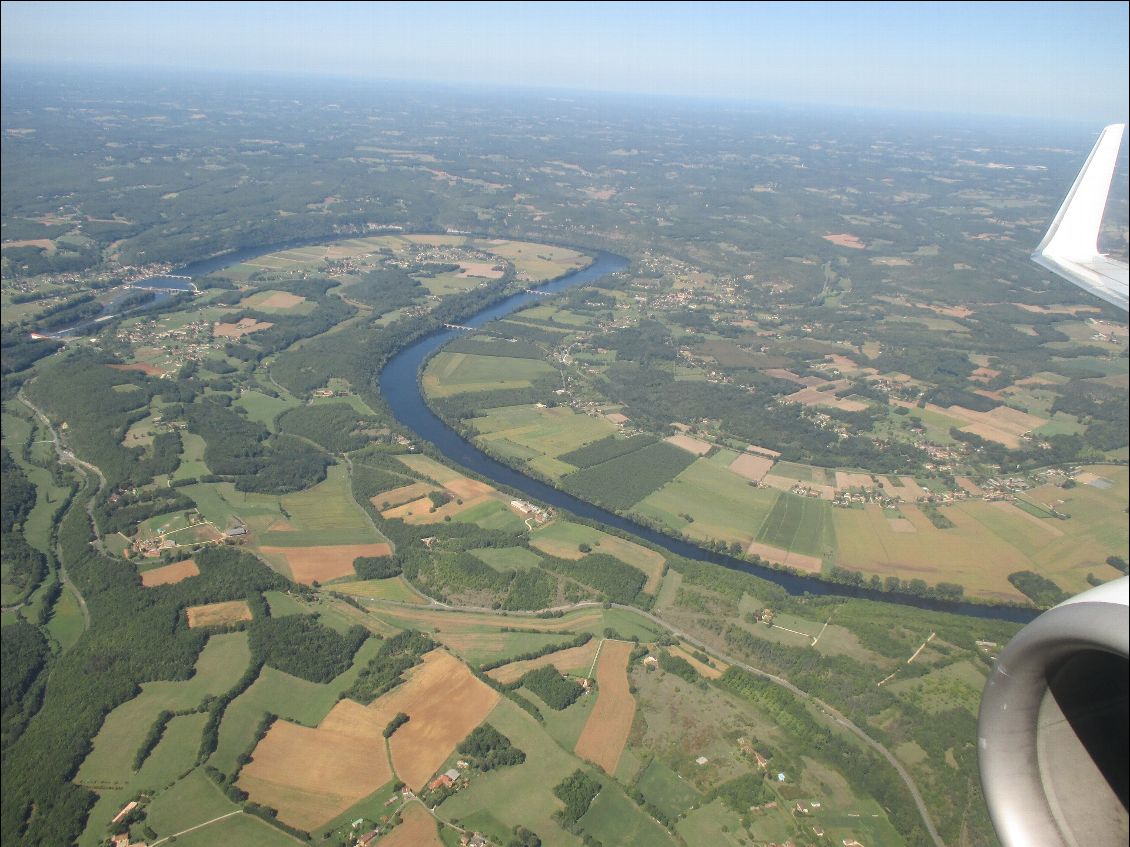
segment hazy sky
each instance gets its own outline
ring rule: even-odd
[[[1056,117],[1099,124],[1127,119],[1130,6],[1126,3],[402,3],[67,3],[3,2],[0,36],[4,60],[37,60],[124,65],[300,72],[387,78],[732,97],[775,101]]]

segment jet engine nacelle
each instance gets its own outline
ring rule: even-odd
[[[1128,658],[1130,654],[1130,578],[1125,577],[1086,592],[1046,612],[1022,630],[1000,654],[983,694],[978,727],[981,782],[993,822],[1004,847],[1126,847],[1128,840]]]

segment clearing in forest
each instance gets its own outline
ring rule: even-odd
[[[252,619],[252,614],[246,600],[235,600],[190,607],[186,609],[189,628],[209,626],[224,625]]]
[[[629,642],[605,640],[601,649],[596,671],[597,700],[575,747],[576,754],[596,764],[610,775],[615,773],[635,716],[636,702],[629,689],[627,674],[629,656],[634,645]]]
[[[182,561],[145,571],[140,574],[142,585],[147,588],[161,585],[174,584],[200,573],[199,569],[192,559]]]

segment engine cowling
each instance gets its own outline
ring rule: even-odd
[[[1086,592],[1046,612],[1022,630],[1001,653],[984,689],[979,718],[979,757],[982,787],[996,831],[1005,847],[1124,847],[1128,842],[1128,679],[1130,675],[1130,578],[1125,577]]]

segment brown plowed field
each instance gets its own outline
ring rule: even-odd
[[[294,581],[305,584],[311,584],[315,581],[324,582],[340,577],[355,575],[353,560],[358,557],[377,557],[390,555],[392,551],[391,546],[386,543],[305,547],[262,547],[261,552],[266,555],[276,554],[284,558]]]
[[[605,640],[596,669],[597,701],[575,746],[576,754],[596,764],[609,774],[614,775],[634,719],[636,702],[629,690],[627,671],[629,655],[634,645],[628,642]]]
[[[498,693],[472,675],[468,667],[444,650],[435,650],[425,656],[423,664],[412,669],[406,682],[376,700],[367,709],[379,715],[381,729],[398,713],[403,712],[411,718],[390,739],[393,761],[398,777],[414,790],[421,790],[462,739],[483,721],[501,697]]]
[[[192,576],[198,575],[200,572],[194,560],[189,559],[183,561],[146,571],[141,573],[141,580],[144,587],[152,587],[177,583]]]
[[[331,819],[389,781],[392,776],[385,749],[383,731],[388,721],[386,717],[350,700],[341,700],[330,712],[316,730],[286,721],[276,721],[254,751],[252,761],[242,769],[238,782],[239,787],[248,792],[251,800],[278,810],[280,820],[303,829],[310,830]]]
[[[236,600],[191,607],[186,609],[189,628],[218,625],[224,625],[252,619],[252,613],[246,601],[242,600]]]
[[[563,673],[582,668],[587,670],[591,664],[599,641],[593,638],[585,645],[558,651],[535,659],[513,662],[488,672],[488,676],[505,685],[516,681],[526,673],[537,668],[550,664]]]

